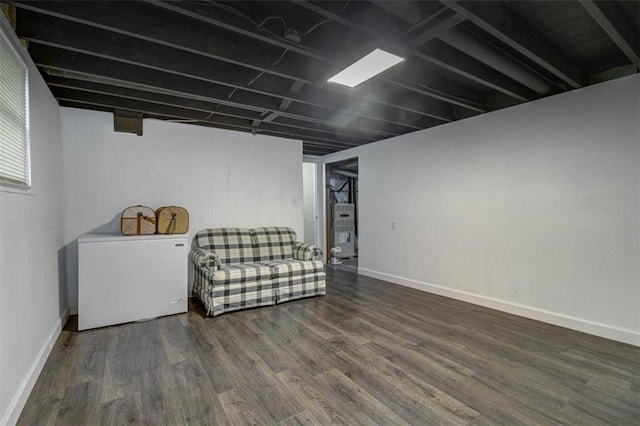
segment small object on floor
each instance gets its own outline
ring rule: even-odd
[[[341,255],[343,251],[341,247],[334,247],[330,249],[331,258],[330,259],[330,263],[333,265],[337,265],[342,264],[342,259]]]

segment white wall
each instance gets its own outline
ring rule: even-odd
[[[228,226],[249,227],[273,225],[291,226],[302,238],[303,232],[302,188],[302,142],[292,140],[154,120],[144,120],[144,136],[113,132],[113,114],[66,108],[61,109],[65,173],[65,242],[67,246],[69,306],[77,306],[77,237],[86,232],[119,232],[119,220],[122,210],[130,205],[143,204],[154,209],[166,205],[184,206],[190,213],[190,237],[202,228]]]
[[[324,157],[325,163],[355,156],[359,157],[360,273],[615,339],[640,345],[640,201],[639,197],[640,177],[640,76],[635,75],[384,141]],[[397,230],[391,230],[391,222],[397,222]]]
[[[57,336],[61,329],[61,322],[66,319],[66,286],[64,282],[63,237],[62,231],[63,201],[62,149],[59,108],[32,62],[25,53],[29,67],[29,87],[32,190],[30,194],[0,190],[0,425],[13,424],[17,419]],[[8,27],[4,15],[0,13],[0,24],[18,47],[15,35]]]
[[[316,171],[317,167],[316,163],[304,162],[303,165],[303,205],[304,227],[304,242],[312,244],[316,244],[316,225],[318,221],[316,217]]]
[[[303,158],[304,162],[315,164],[315,170],[313,178],[316,186],[314,193],[315,193],[314,207],[315,215],[315,227],[314,231],[315,239],[315,244],[321,248],[323,253],[322,258],[326,263],[327,255],[325,247],[324,224],[325,195],[323,186],[324,178],[324,166],[322,162],[322,157],[313,155],[304,155]]]

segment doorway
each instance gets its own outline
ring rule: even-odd
[[[325,169],[326,183],[326,242],[327,263],[333,267],[357,272],[358,258],[358,157],[327,164]],[[332,248],[336,256],[332,260]]]

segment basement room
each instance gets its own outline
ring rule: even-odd
[[[0,425],[331,425],[640,425],[640,2],[633,0],[494,0],[480,1],[426,0],[246,1],[214,0],[64,1],[0,0]]]

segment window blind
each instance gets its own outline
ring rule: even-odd
[[[3,32],[0,32],[0,185],[30,188],[30,172],[28,126],[28,103],[27,68],[22,59],[14,49]]]

